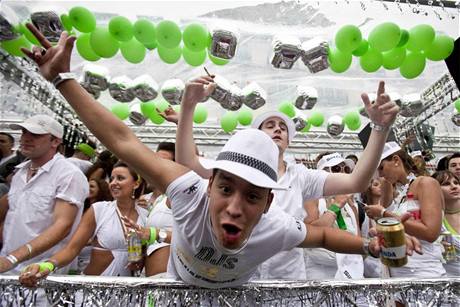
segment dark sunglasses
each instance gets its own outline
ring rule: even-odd
[[[330,167],[330,171],[333,173],[339,173],[343,172],[344,173],[349,174],[353,171],[352,170],[348,165],[342,165],[344,166],[339,165],[335,165],[335,166]]]

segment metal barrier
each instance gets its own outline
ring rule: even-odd
[[[173,306],[380,306],[393,306],[395,295],[406,301],[407,306],[460,306],[460,278],[424,279],[397,278],[391,279],[371,279],[343,281],[332,280],[324,281],[260,281],[248,283],[238,288],[207,289],[191,286],[174,280],[145,278],[86,276],[51,276],[40,283],[37,289],[31,290],[20,285],[17,276],[0,276],[0,306],[37,306],[37,297],[46,297],[49,306]]]

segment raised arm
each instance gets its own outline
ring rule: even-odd
[[[185,91],[182,99],[178,125],[176,136],[176,151],[175,156],[176,162],[181,164],[193,170],[202,177],[206,179],[211,178],[212,171],[203,168],[196,153],[194,140],[193,137],[193,115],[197,103],[210,94],[215,87],[212,77],[208,76],[204,76],[187,82]]]
[[[376,102],[371,103],[367,94],[361,94],[368,115],[371,121],[378,128],[373,128],[367,145],[353,171],[351,174],[333,173],[327,177],[324,188],[324,195],[350,194],[364,191],[367,187],[372,177],[378,166],[383,148],[388,136],[391,126],[394,121],[399,110],[399,108],[390,98],[385,92],[384,82],[380,81],[378,89]]]
[[[159,157],[139,140],[128,127],[100,104],[75,80],[67,80],[59,85],[58,89],[78,115],[89,130],[112,152],[119,158],[129,164],[143,177],[156,188],[164,192],[169,183],[186,172],[186,168],[171,161],[164,160]],[[67,32],[63,32],[58,43],[53,47],[47,39],[31,24],[27,24],[27,26],[45,49],[35,47],[30,51],[26,49],[21,49],[26,55],[37,63],[44,78],[50,81],[54,80],[59,73],[70,72],[70,59],[75,37],[68,36]]]

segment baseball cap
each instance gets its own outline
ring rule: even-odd
[[[279,151],[277,146],[267,134],[257,129],[248,128],[237,132],[229,139],[220,152],[215,160],[211,160],[207,159],[205,163],[202,163],[203,167],[209,169],[220,169],[237,176],[247,181],[256,186],[274,189],[286,189],[278,184],[278,159]]]
[[[89,145],[85,143],[81,143],[77,145],[76,149],[78,150],[87,156],[91,158],[95,156],[95,149]]]
[[[386,158],[398,151],[402,149],[400,146],[400,145],[393,141],[385,143],[383,151],[381,157],[380,161],[381,161]]]
[[[331,153],[333,154],[326,155],[321,158],[318,162],[317,165],[317,169],[322,170],[326,168],[327,167],[331,167],[337,165],[341,163],[344,163],[352,169],[354,168],[355,164],[353,160],[349,159],[345,159],[338,153]]]
[[[50,134],[58,138],[62,138],[63,134],[63,126],[50,116],[41,114],[30,117],[20,124],[10,124],[10,128],[14,130],[19,130],[23,128],[30,132],[34,134]]]
[[[287,127],[288,131],[288,137],[289,143],[291,143],[294,137],[296,132],[295,127],[293,120],[283,113],[278,111],[270,111],[262,114],[255,118],[251,126],[252,128],[259,129],[263,122],[269,118],[273,117],[277,117],[282,119],[285,123]]]

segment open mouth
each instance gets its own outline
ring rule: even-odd
[[[232,245],[237,243],[242,233],[241,229],[237,226],[233,224],[227,223],[222,224],[222,226],[224,230],[224,240],[228,245]]]

